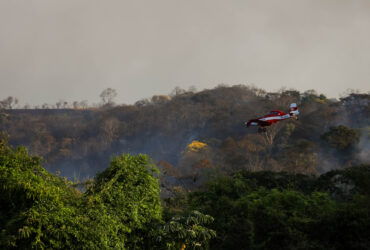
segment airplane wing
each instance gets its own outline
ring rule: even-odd
[[[246,124],[247,127],[252,126],[262,126],[260,127],[270,126],[274,123],[270,121],[262,121],[258,119],[254,119],[249,121]]]

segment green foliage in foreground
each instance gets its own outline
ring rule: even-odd
[[[158,171],[146,155],[133,156],[125,155],[114,157],[108,168],[97,176],[84,193],[74,188],[74,183],[49,173],[40,166],[40,157],[30,157],[24,147],[13,149],[0,139],[0,249],[185,249],[288,249],[370,249],[370,166],[366,165],[328,172],[321,177],[283,173],[261,172],[253,173],[246,171],[238,172],[234,175],[218,177],[206,185],[202,190],[183,195],[176,199],[169,199],[163,212],[159,196]]]
[[[238,173],[228,177],[224,176],[218,178],[207,184],[203,190],[184,195],[181,200],[167,199],[168,210],[178,211],[179,205],[191,209],[197,208],[201,212],[209,214],[215,218],[211,228],[217,232],[217,237],[211,241],[211,249],[370,249],[370,195],[369,190],[370,166],[363,165],[342,170],[333,171],[319,177],[283,173],[263,172],[252,173],[247,171]]]
[[[213,221],[212,217],[196,212],[190,213],[187,217],[175,218],[167,223],[162,220],[162,209],[159,195],[158,172],[147,156],[143,155],[134,156],[128,155],[118,156],[113,158],[109,167],[103,172],[97,175],[95,180],[85,193],[79,192],[72,183],[63,178],[51,174],[41,167],[39,157],[30,157],[25,147],[20,147],[14,150],[4,141],[0,141],[0,249],[174,249],[178,246],[185,246],[189,249],[195,248],[206,249],[210,238],[214,237],[214,232],[203,226]]]
[[[177,216],[173,217],[170,221],[163,225],[159,230],[159,235],[156,240],[163,244],[161,248],[174,249],[183,249],[184,247],[192,249],[208,249],[209,247],[208,241],[216,236],[216,232],[203,226],[212,223],[214,219],[210,215],[205,215],[197,211],[193,211],[186,216]]]
[[[151,230],[152,226],[160,222],[161,218],[161,206],[159,196],[159,189],[158,180],[153,174],[159,174],[157,169],[150,162],[148,157],[144,155],[135,156],[127,155],[112,158],[110,165],[105,171],[96,176],[94,185],[86,192],[86,196],[92,209],[96,206],[98,212],[106,214],[108,218],[114,221],[114,227],[110,233],[112,235],[121,235],[120,239],[117,239],[117,245],[112,245],[108,247],[122,248],[124,243],[130,249],[142,249],[148,241],[147,232]]]

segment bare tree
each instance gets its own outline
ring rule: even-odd
[[[63,101],[61,100],[56,103],[56,108],[59,109],[62,107]]]
[[[117,138],[118,138],[119,133],[119,129],[120,123],[118,119],[111,117],[113,118],[107,118],[109,119],[105,120],[101,127],[104,134],[105,143],[108,145],[112,142]]]
[[[64,109],[68,108],[68,102],[66,101],[64,101],[63,104],[62,104]]]
[[[198,91],[197,90],[196,86],[193,85],[188,88],[188,92],[194,93]]]
[[[172,97],[173,97],[186,93],[186,90],[183,89],[177,86],[172,90],[172,91],[169,96]]]
[[[266,145],[272,146],[271,145],[273,144],[276,137],[280,130],[282,129],[283,125],[281,123],[277,123],[272,126],[270,126],[264,134],[265,141]]]
[[[86,109],[88,106],[88,101],[86,100],[84,100],[79,103],[79,104],[82,109]]]
[[[250,135],[245,136],[241,142],[239,142],[240,145],[242,149],[243,147],[243,155],[245,155],[246,159],[246,166],[249,171],[255,171],[262,170],[264,165],[265,161],[264,157],[261,157],[261,152],[264,153],[264,145],[263,147],[264,142],[262,138],[257,135],[253,134],[248,134]]]
[[[105,106],[111,106],[115,103],[113,101],[117,94],[116,90],[115,90],[111,88],[107,88],[101,92],[100,97],[102,99],[104,107]]]
[[[152,104],[151,100],[147,98],[145,98],[140,100],[136,102],[135,101],[135,106],[144,107],[142,106],[147,106]]]
[[[15,97],[10,96],[4,99],[5,100],[0,101],[0,109],[10,109],[14,108],[14,106],[18,104],[18,99]]]
[[[74,109],[78,109],[79,107],[79,102],[78,101],[74,101],[72,104]]]
[[[45,103],[42,105],[42,109],[49,109],[50,108],[49,104]]]

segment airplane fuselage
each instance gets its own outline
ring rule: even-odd
[[[297,106],[295,103],[291,103],[289,113],[285,113],[279,110],[276,110],[270,111],[270,113],[262,117],[255,119],[250,120],[246,123],[247,127],[252,126],[258,126],[263,127],[270,126],[277,122],[288,119],[293,117],[297,118],[297,116],[299,113]]]

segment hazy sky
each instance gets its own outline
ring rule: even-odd
[[[302,91],[313,88],[331,97],[336,97],[348,88],[358,89],[366,92],[370,90],[370,0],[358,0],[285,0],[255,1],[239,0],[166,0],[129,1],[119,0],[0,0],[0,99],[10,95],[20,98],[21,103],[37,104],[54,103],[61,99],[70,101],[87,99],[90,103],[98,102],[101,91],[110,86],[118,91],[117,102],[130,104],[139,99],[157,94],[168,94],[176,85],[185,89],[194,84],[198,90],[213,87],[221,83],[234,84],[252,84],[270,91],[276,90],[283,86],[295,88]]]

